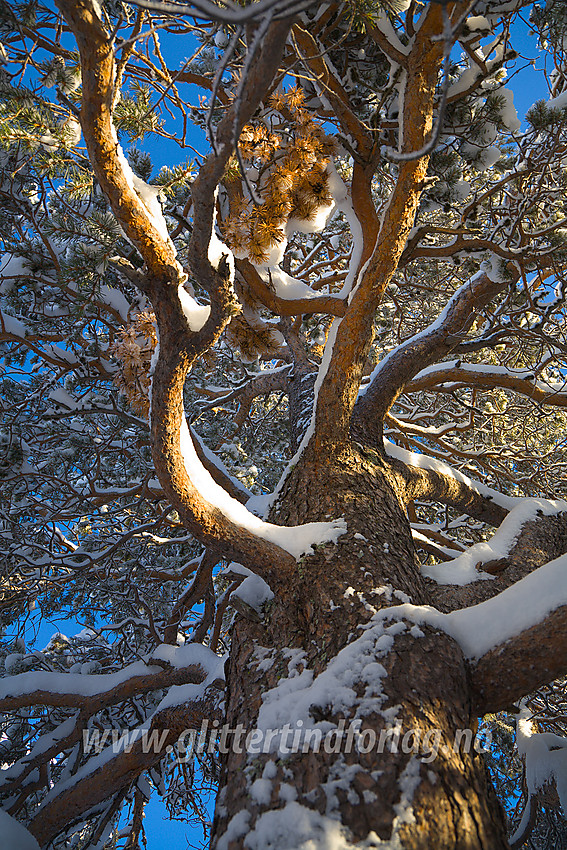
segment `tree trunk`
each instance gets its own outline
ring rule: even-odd
[[[212,846],[218,850],[315,847],[319,848],[378,847],[383,840],[391,848],[508,848],[501,808],[490,785],[482,757],[466,745],[470,732],[455,746],[455,733],[477,727],[471,714],[465,662],[459,647],[446,635],[389,620],[369,622],[377,609],[410,600],[419,605],[428,601],[424,583],[415,567],[410,529],[384,459],[355,445],[337,457],[318,462],[306,460],[292,472],[273,520],[290,525],[345,516],[349,529],[336,545],[325,545],[297,565],[296,582],[271,587],[276,596],[268,605],[261,623],[238,617],[234,627],[228,673],[227,724],[231,729],[262,730],[248,738],[248,750],[229,736],[215,818]],[[317,753],[301,735],[316,724],[324,737]],[[277,738],[270,744],[266,731],[288,724],[290,731],[277,752]]]

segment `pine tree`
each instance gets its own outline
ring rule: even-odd
[[[249,4],[56,0],[56,6],[33,1],[0,5],[0,162],[2,419],[0,425],[0,608],[2,675],[0,680],[1,830],[44,848],[138,848],[144,845],[143,809],[152,792],[164,797],[170,816],[198,823],[212,848],[508,848],[565,845],[565,626],[567,341],[565,337],[567,42],[565,4],[396,2],[273,0]],[[514,41],[527,18],[547,59],[549,90],[519,122],[507,78],[518,58]],[[42,619],[65,614],[80,627],[56,634],[39,650],[32,636]],[[219,789],[211,830],[202,798]],[[176,162],[158,158],[172,142],[180,148]]]

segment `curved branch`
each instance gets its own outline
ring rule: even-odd
[[[534,402],[561,407],[567,407],[567,382],[556,385],[559,389],[542,381],[535,380],[534,369],[511,370],[501,367],[462,363],[458,360],[439,365],[420,372],[405,388],[405,392],[415,392],[428,389],[443,389],[442,384],[451,384],[453,389],[459,384],[487,389],[508,389],[531,398]]]
[[[307,298],[293,299],[285,299],[279,296],[265,283],[252,263],[246,259],[236,259],[235,265],[253,294],[263,305],[277,315],[284,316],[310,315],[316,313],[324,313],[336,316],[343,316],[346,311],[346,301],[337,295],[321,295]]]
[[[370,382],[361,392],[355,407],[354,430],[378,447],[381,443],[383,418],[413,377],[426,366],[444,356],[460,343],[472,325],[480,309],[508,284],[493,281],[486,273],[480,272],[459,288],[452,297],[439,317],[428,328],[400,345],[378,364],[371,376]],[[512,274],[519,275],[514,269]]]
[[[173,243],[155,225],[128,178],[112,122],[113,91],[115,68],[112,43],[104,29],[92,0],[59,0],[59,5],[76,37],[80,52],[83,77],[82,126],[94,172],[126,234],[141,252],[147,266],[146,289],[154,307],[159,331],[160,348],[152,386],[152,410],[151,421],[152,449],[156,471],[164,490],[192,533],[208,547],[228,540],[225,551],[237,559],[243,557],[270,572],[292,566],[295,561],[286,551],[237,524],[205,498],[188,474],[181,449],[181,428],[185,426],[183,395],[185,378],[196,357],[216,341],[229,320],[233,301],[233,291],[227,261],[229,251],[214,268],[208,256],[213,227],[215,191],[236,144],[241,128],[249,119],[268,89],[281,58],[291,24],[289,19],[270,24],[252,65],[243,79],[242,90],[222,119],[217,129],[214,151],[206,158],[192,187],[194,222],[189,251],[192,270],[211,297],[209,319],[196,325],[185,316],[180,290],[186,276],[177,260]]]
[[[109,756],[106,751],[95,757],[66,782],[57,784],[44,801],[41,808],[32,820],[28,828],[42,847],[46,845],[68,825],[78,820],[97,805],[117,792],[128,787],[144,771],[150,768],[162,759],[169,747],[173,746],[185,731],[199,728],[203,718],[219,716],[217,701],[208,695],[196,700],[187,699],[180,703],[156,709],[145,737],[142,729],[133,745]],[[148,747],[147,742],[152,732],[163,730],[163,736],[160,740],[161,746]]]
[[[145,261],[150,274],[164,276],[164,272],[174,281],[181,282],[184,274],[176,258],[176,251],[170,239],[165,239],[150,218],[147,210],[126,174],[112,118],[114,96],[115,66],[113,44],[98,15],[93,0],[55,0],[75,36],[80,54],[82,74],[82,101],[80,119],[84,137],[93,170],[102,190],[108,199],[114,214],[128,237],[140,252]]]

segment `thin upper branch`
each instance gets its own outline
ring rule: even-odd
[[[98,182],[109,201],[114,214],[127,235],[143,256],[150,274],[163,275],[166,270],[168,276],[179,282],[183,279],[183,272],[176,258],[176,251],[170,239],[165,240],[152,222],[142,201],[134,189],[125,172],[112,119],[112,110],[115,99],[116,67],[114,57],[113,43],[98,16],[93,0],[57,0],[57,4],[75,36],[80,53],[82,74],[82,100],[80,120],[92,167]]]
[[[315,84],[332,106],[334,114],[343,132],[356,143],[355,155],[363,161],[368,160],[372,153],[374,145],[374,141],[371,135],[350,108],[349,98],[329,63],[324,56],[324,52],[315,39],[306,29],[297,24],[293,28],[293,36],[296,47],[301,57],[309,69],[315,76],[314,80]]]

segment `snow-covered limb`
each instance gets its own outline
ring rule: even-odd
[[[299,292],[290,297],[282,297],[281,291],[275,290],[268,285],[270,281],[268,274],[268,283],[263,279],[258,270],[250,261],[245,259],[236,259],[236,267],[246,282],[254,296],[274,313],[281,316],[309,315],[316,313],[324,313],[339,316],[344,315],[346,304],[343,298],[337,295],[320,295],[315,292],[305,285],[305,290],[303,294]]]
[[[215,686],[213,679],[210,675],[202,684],[174,686],[170,688],[155,710],[140,727],[127,733],[118,747],[108,746],[98,755],[93,757],[71,777],[56,784],[43,800],[39,810],[32,819],[29,829],[43,847],[67,825],[80,819],[98,804],[121,789],[129,786],[138,776],[161,760],[167,751],[167,747],[175,744],[181,734],[187,730],[199,728],[204,717],[220,717],[219,706],[220,691]],[[147,739],[153,732],[158,733],[160,746],[146,746]]]
[[[536,378],[534,369],[510,369],[506,367],[463,362],[458,359],[426,368],[418,373],[406,386],[406,392],[415,392],[427,389],[443,390],[456,385],[474,386],[485,389],[501,388],[511,390],[531,398],[534,402],[561,407],[567,406],[567,381],[547,381]]]
[[[382,422],[385,415],[415,375],[424,368],[447,354],[463,340],[478,314],[479,309],[486,305],[506,284],[494,281],[484,272],[479,272],[457,290],[436,320],[421,332],[393,349],[375,368],[368,383],[361,391],[355,409],[355,430],[379,445],[382,432]]]
[[[520,822],[515,831],[510,837],[511,850],[518,850],[526,841],[535,825],[535,816],[539,802],[539,794],[549,785],[555,785],[560,803],[565,812],[567,808],[567,738],[548,732],[537,733],[535,724],[532,720],[532,714],[523,701],[516,719],[516,744],[519,755],[523,758],[525,766],[526,803]]]
[[[469,515],[495,526],[499,526],[510,509],[516,506],[517,500],[468,477],[448,464],[435,458],[404,449],[385,438],[383,442],[386,455],[394,461],[402,462],[394,464],[394,468],[404,479],[405,497],[407,501],[423,499],[442,502],[465,512]]]
[[[219,665],[217,656],[201,644],[188,644],[178,647],[165,644],[157,648],[147,660],[136,662],[113,674],[94,674],[56,673],[39,671],[22,673],[2,679],[0,686],[0,710],[9,711],[34,704],[82,708],[89,715],[105,707],[140,693],[189,682],[199,683],[205,679],[208,672]]]
[[[375,616],[380,622],[386,617],[397,619],[406,618],[418,624],[428,624],[445,632],[455,639],[469,660],[476,711],[481,714],[503,710],[516,700],[540,686],[564,674],[567,648],[567,555],[562,555],[538,568],[491,598],[476,605],[446,613],[429,606],[417,606],[407,603],[388,609],[383,609]],[[509,669],[514,669],[514,676],[509,675]]]
[[[81,57],[82,79],[82,96],[81,125],[93,169],[119,223],[126,235],[143,256],[150,274],[163,276],[164,269],[168,269],[171,279],[179,283],[184,279],[184,274],[177,260],[174,246],[161,227],[156,227],[148,208],[134,187],[130,171],[125,165],[112,120],[115,75],[116,71],[113,48],[98,12],[98,4],[92,0],[73,2],[69,0],[58,0],[58,6],[76,37]]]
[[[405,66],[408,49],[401,42],[391,22],[389,16],[382,10],[378,10],[372,21],[367,24],[369,34],[387,57],[402,67]]]
[[[453,560],[441,564],[423,567],[422,572],[426,577],[434,579],[438,584],[465,585],[483,578],[492,578],[491,573],[497,572],[505,566],[507,558],[521,534],[524,525],[538,517],[564,514],[567,510],[567,502],[563,501],[520,498],[505,518],[491,539],[487,542],[474,544]],[[490,573],[483,571],[483,566],[490,566]]]
[[[444,561],[450,561],[456,558],[463,549],[459,546],[458,550],[453,544],[449,545],[444,541],[443,536],[438,532],[425,528],[421,531],[411,526],[412,536],[416,546]],[[442,539],[438,542],[437,537]]]

